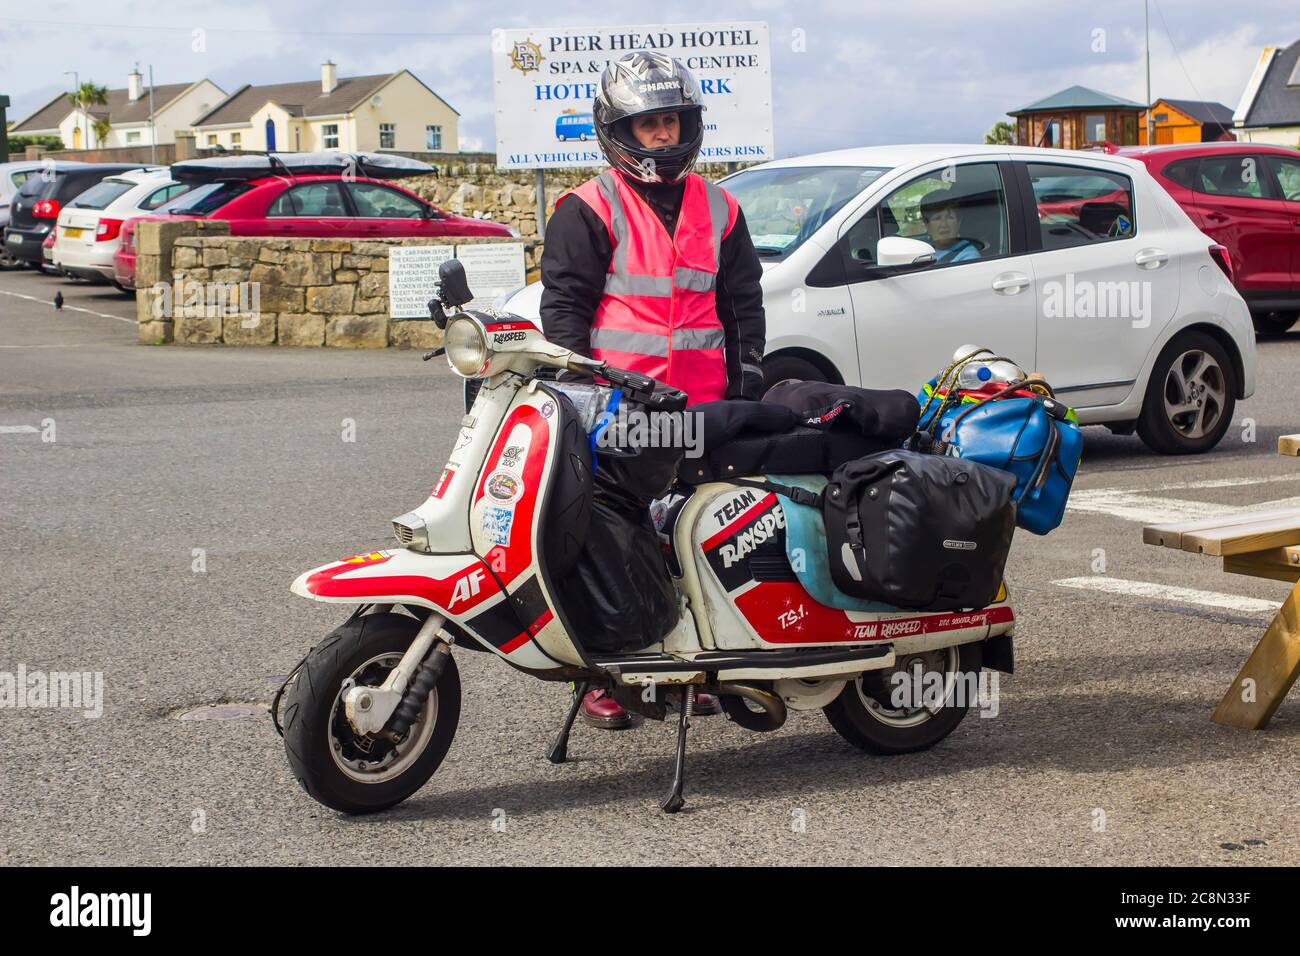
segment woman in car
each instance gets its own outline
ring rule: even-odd
[[[975,243],[960,236],[961,218],[959,203],[946,189],[937,189],[927,194],[922,200],[920,208],[930,242],[936,251],[936,262],[947,263],[977,259],[981,256]]]

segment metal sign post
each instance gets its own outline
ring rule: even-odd
[[[0,163],[4,162],[8,162],[8,144],[6,111],[10,103],[9,97],[5,95],[0,95]]]
[[[546,205],[544,171],[538,167],[535,171],[535,185],[537,212],[537,232],[539,240],[544,242],[546,222]]]

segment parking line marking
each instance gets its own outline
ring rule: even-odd
[[[27,425],[0,425],[0,434],[38,433],[39,429],[33,426]]]
[[[137,320],[125,318],[80,307],[64,303],[63,311],[75,311],[137,325]],[[53,301],[6,290],[0,290],[0,294],[8,295],[53,307]]]
[[[1236,505],[1157,496],[1144,493],[1110,489],[1088,489],[1073,492],[1067,503],[1067,510],[1083,513],[1101,514],[1145,524],[1160,524],[1227,516],[1254,511],[1287,507],[1300,503],[1300,496],[1242,505]],[[1231,487],[1220,485],[1211,485],[1210,487]]]
[[[1275,612],[1282,603],[1225,593],[1121,579],[1098,575],[1055,580],[1049,583],[1059,586],[1078,589],[1099,591],[1176,603],[1187,603],[1251,613]]]

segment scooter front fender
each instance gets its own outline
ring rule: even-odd
[[[294,594],[321,602],[352,605],[378,603],[424,606],[446,617],[498,655],[520,667],[543,671],[563,666],[543,652],[532,639],[532,629],[519,627],[516,611],[489,568],[474,554],[424,554],[402,548],[362,553],[300,574],[290,587]]]

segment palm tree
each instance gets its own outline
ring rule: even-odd
[[[92,126],[96,139],[96,145],[101,148],[105,145],[112,128],[109,117],[105,115],[95,120]]]
[[[1015,143],[1015,128],[1010,122],[1000,121],[996,123],[984,137],[984,143],[992,145],[1010,145]]]
[[[69,94],[69,101],[74,108],[80,110],[83,114],[87,114],[91,106],[107,106],[107,88],[88,81],[80,85],[79,89]],[[89,143],[82,143],[88,148]],[[83,137],[84,135],[84,122],[83,124]]]

